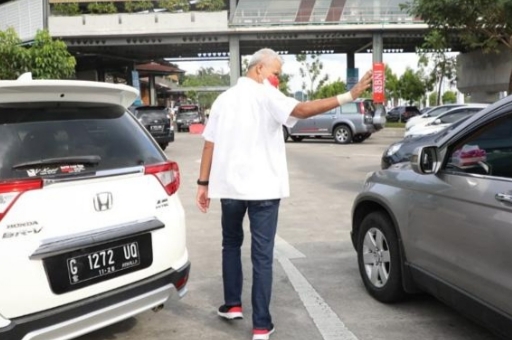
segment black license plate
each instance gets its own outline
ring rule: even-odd
[[[60,294],[81,288],[149,267],[152,263],[153,259],[152,251],[151,234],[144,234],[138,236],[127,238],[104,244],[87,248],[49,258],[43,260],[52,291],[57,294]]]

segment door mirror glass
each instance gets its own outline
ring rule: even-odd
[[[415,149],[411,158],[411,164],[412,168],[416,173],[423,174],[429,174],[436,173],[438,168],[439,162],[439,155],[437,146],[429,146],[425,147],[419,147]]]

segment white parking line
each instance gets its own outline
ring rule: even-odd
[[[337,315],[317,292],[314,288],[293,264],[289,258],[300,258],[306,256],[281,238],[276,235],[276,250],[275,254],[277,259],[283,268],[294,288],[301,300],[324,340],[357,340],[357,338],[344,324]]]

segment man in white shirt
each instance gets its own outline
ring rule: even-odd
[[[267,340],[275,330],[269,310],[272,287],[273,252],[280,199],[289,196],[289,182],[282,126],[292,127],[297,121],[331,110],[360,96],[371,84],[371,71],[367,72],[356,86],[349,92],[334,97],[307,102],[300,102],[281,93],[276,87],[283,62],[281,57],[271,49],[263,49],[256,52],[250,60],[246,77],[241,77],[235,86],[220,95],[212,106],[208,123],[203,134],[205,141],[198,180],[197,205],[202,212],[207,212],[211,199],[220,199],[222,207],[222,258],[224,293],[224,304],[217,310],[220,316],[229,319],[243,318],[241,300],[243,279],[241,259],[241,248],[243,240],[243,220],[247,211],[250,220],[251,242],[251,258],[253,266],[252,302],[253,312],[253,340]]]

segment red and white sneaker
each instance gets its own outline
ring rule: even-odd
[[[239,319],[243,319],[242,307],[240,306],[230,306],[224,305],[218,308],[218,315],[222,317],[230,320]]]
[[[275,328],[273,324],[271,324],[270,329],[253,329],[253,340],[266,340],[270,339],[270,335],[275,331]]]

